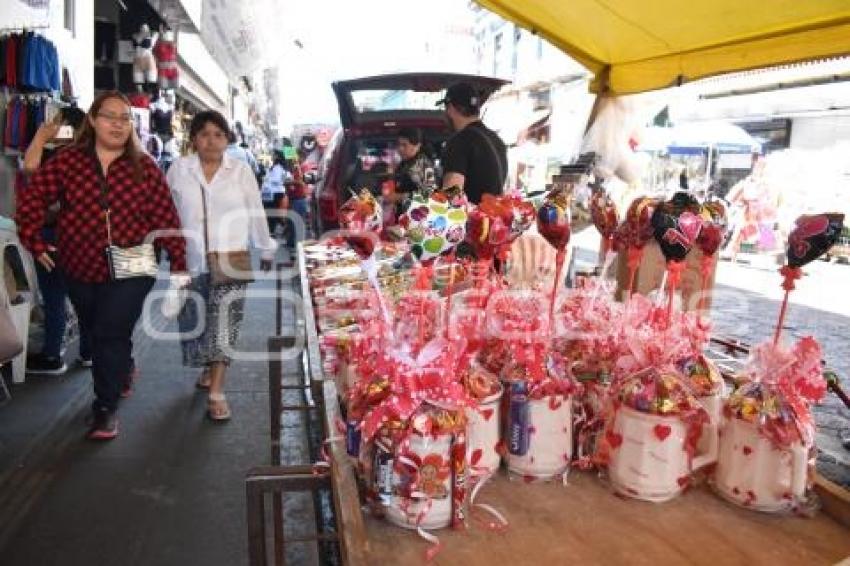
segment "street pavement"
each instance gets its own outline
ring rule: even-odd
[[[78,369],[54,381],[34,379],[14,388],[12,402],[0,411],[0,562],[4,566],[180,566],[200,564],[212,566],[239,566],[248,562],[244,481],[247,470],[270,462],[267,364],[263,361],[236,361],[230,370],[226,391],[234,415],[231,423],[212,423],[205,418],[205,394],[194,389],[197,371],[182,368],[179,344],[174,340],[153,340],[140,326],[134,338],[134,353],[142,374],[133,397],[123,401],[119,410],[121,434],[114,442],[98,444],[84,440],[84,418],[90,401],[91,381],[87,370]],[[274,298],[249,298],[241,345],[248,351],[265,352],[267,338],[274,333]],[[283,441],[288,463],[307,463],[301,416],[289,414],[285,419]],[[288,525],[313,525],[310,500],[294,498],[284,504]],[[151,325],[161,330],[174,329],[174,323],[164,320],[155,308]],[[308,551],[297,548],[289,552],[294,563],[310,563]],[[273,282],[253,283],[252,288],[273,291]],[[292,331],[295,319],[289,314],[284,323]],[[295,372],[295,362],[286,365],[285,372]]]

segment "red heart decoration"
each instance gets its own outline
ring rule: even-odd
[[[744,454],[748,456],[749,455],[753,452],[752,448],[748,446],[744,446],[742,450]]]
[[[619,434],[609,430],[606,434],[606,439],[608,443],[612,449],[617,449],[621,445],[623,441],[623,437]]]
[[[556,399],[557,398],[553,396],[549,398],[549,409],[553,411],[555,411],[559,409],[563,404],[563,402]]]
[[[504,440],[499,440],[496,444],[494,448],[495,452],[501,456],[506,458],[507,452],[507,446]]]
[[[481,459],[483,453],[482,449],[477,449],[472,452],[471,456],[470,461],[471,466],[475,466]]]
[[[686,236],[690,243],[694,243],[697,239],[703,226],[703,222],[701,218],[687,210],[679,216],[678,221],[679,230]]]
[[[655,435],[659,440],[663,442],[670,435],[672,431],[671,427],[669,425],[665,425],[657,424],[653,429]]]
[[[481,411],[481,414],[485,421],[489,421],[492,417],[494,413],[494,411],[491,407],[491,409],[485,409]]]
[[[684,488],[688,486],[690,482],[690,477],[688,476],[682,476],[677,479],[677,484],[678,484],[680,488]]]

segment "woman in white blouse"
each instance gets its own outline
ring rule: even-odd
[[[191,290],[198,292],[206,301],[205,314],[195,301],[189,300],[178,317],[181,330],[187,338],[182,343],[184,364],[191,367],[204,368],[197,381],[197,388],[209,390],[207,414],[213,421],[229,420],[231,414],[224,392],[225,372],[231,361],[229,354],[235,350],[244,313],[246,282],[211,284],[205,253],[246,250],[249,243],[261,251],[261,268],[269,271],[278,245],[269,235],[256,178],[248,165],[225,154],[231,134],[227,121],[219,112],[205,111],[196,115],[190,126],[190,139],[196,153],[179,159],[170,167],[167,177],[187,238],[188,267],[192,275]],[[201,326],[204,330],[200,336],[195,336]]]

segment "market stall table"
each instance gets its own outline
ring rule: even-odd
[[[480,492],[476,503],[487,503],[502,512],[511,524],[503,533],[486,528],[488,517],[473,509],[467,531],[438,530],[442,548],[434,563],[484,565],[503,562],[553,564],[568,560],[580,563],[685,564],[833,564],[850,556],[850,496],[819,478],[817,490],[824,501],[824,510],[812,518],[767,515],[731,506],[704,486],[696,487],[674,501],[659,505],[620,498],[594,473],[573,471],[566,486],[556,482],[528,484],[509,480],[502,469]],[[423,562],[428,545],[412,531],[399,528],[362,511],[355,472],[341,437],[328,443],[332,489],[342,557],[347,564],[406,564]],[[336,385],[322,370],[317,333],[302,250],[301,288],[304,292],[308,367],[312,380],[321,380],[325,429],[335,431],[342,417]],[[737,364],[727,345],[715,344],[712,355],[727,372]]]

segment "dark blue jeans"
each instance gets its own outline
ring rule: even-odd
[[[92,407],[95,412],[114,412],[117,408],[121,390],[133,368],[132,351],[132,333],[141,314],[145,298],[155,282],[153,277],[138,277],[101,283],[88,283],[67,279],[69,296],[77,312],[81,325],[89,335],[92,352],[92,373],[94,384],[95,400]]]
[[[306,234],[307,223],[307,219],[309,211],[309,202],[307,198],[301,198],[299,199],[290,199],[290,204],[291,210],[297,213],[301,217],[302,225],[299,229],[303,228]],[[288,245],[293,248],[297,242],[298,229],[296,229],[295,223],[290,219],[287,220],[289,226],[288,235]]]
[[[43,301],[44,319],[43,343],[42,354],[51,358],[61,358],[61,350],[66,330],[67,318],[66,302],[67,294],[67,288],[64,275],[58,267],[49,272],[36,260],[35,265],[39,287]],[[80,324],[80,338],[79,349],[80,357],[90,359],[91,355],[87,335]],[[52,228],[45,228],[42,233],[46,242],[51,243],[55,242],[55,236]]]

